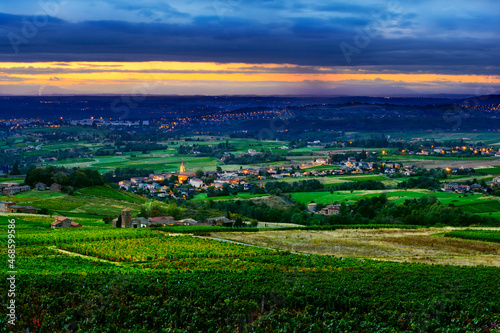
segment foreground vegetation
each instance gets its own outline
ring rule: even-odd
[[[88,227],[75,230],[47,230],[48,217],[24,220],[17,216],[19,243],[17,248],[16,305],[17,324],[13,331],[48,332],[118,332],[130,330],[137,332],[283,332],[291,331],[326,332],[388,331],[429,332],[494,331],[500,329],[500,308],[498,303],[500,276],[498,267],[477,267],[431,266],[419,264],[405,264],[320,255],[302,255],[185,236],[167,236],[164,231],[175,232],[175,228],[154,228],[119,230],[91,224],[97,220],[88,219]],[[1,284],[2,303],[7,301],[7,284]],[[6,231],[7,218],[1,216],[0,229]],[[419,233],[421,229],[406,229],[408,233]],[[2,245],[1,254],[6,258],[7,248]],[[1,307],[0,317],[5,319],[5,307]],[[1,279],[5,279],[7,269],[3,266]],[[3,320],[2,331],[10,331]],[[363,229],[369,234],[377,230]]]
[[[484,230],[462,230],[458,231],[453,231],[446,234],[445,236],[448,237],[467,239],[474,240],[489,242],[493,242],[500,243],[500,231]]]

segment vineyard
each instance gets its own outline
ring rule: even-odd
[[[500,231],[484,230],[462,230],[456,231],[449,232],[444,236],[448,237],[459,238],[471,240],[500,243]]]
[[[61,245],[60,248],[69,251],[113,261],[120,261],[125,262],[129,261],[164,260],[168,259],[187,258],[226,257],[238,257],[243,256],[276,254],[279,252],[267,250],[261,248],[244,246],[236,244],[189,236],[158,236],[153,238],[128,240],[103,241],[87,242]]]
[[[47,229],[48,217],[16,217],[16,311],[17,321],[14,327],[5,324],[5,305],[0,310],[1,332],[291,332],[492,332],[500,330],[500,289],[500,269],[495,267],[467,267],[396,263],[319,255],[301,255],[180,234],[176,231],[188,232],[189,227],[169,228],[113,229],[92,219],[82,219],[90,226],[68,230]],[[6,238],[6,216],[0,218],[2,259],[7,257]],[[6,305],[8,284],[0,284],[1,302]],[[7,260],[2,260],[0,279],[7,279]],[[211,228],[212,232],[225,231],[229,228]],[[200,227],[199,232],[207,232],[206,227]]]

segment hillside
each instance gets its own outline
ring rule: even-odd
[[[21,193],[15,196],[10,197],[6,200],[14,201],[22,205],[29,205],[39,209],[46,209],[53,214],[59,214],[69,216],[96,216],[117,215],[122,209],[129,209],[134,213],[139,212],[140,206],[148,201],[148,200],[140,196],[119,191],[108,187],[100,186],[96,186],[81,189],[73,196],[59,192],[45,191],[32,191]]]

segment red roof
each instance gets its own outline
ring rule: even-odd
[[[171,216],[162,216],[160,217],[149,218],[148,221],[150,222],[154,222],[159,223],[172,220],[175,219]]]
[[[59,216],[58,216],[54,222],[50,224],[52,225],[56,225],[68,219],[67,217]]]

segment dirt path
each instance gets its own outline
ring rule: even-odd
[[[76,257],[80,257],[88,259],[93,261],[97,261],[102,262],[114,264],[118,266],[121,266],[122,264],[123,263],[111,261],[104,259],[91,256],[83,255],[78,253],[60,249],[54,246],[50,246],[49,248],[53,249],[59,252],[72,256]]]

